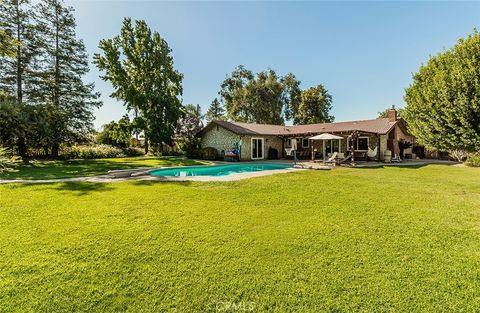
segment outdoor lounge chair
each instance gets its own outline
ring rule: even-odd
[[[324,163],[331,164],[333,164],[335,166],[337,162],[336,157],[337,159],[337,154],[339,153],[335,152],[334,152],[330,158],[328,160],[324,161]]]

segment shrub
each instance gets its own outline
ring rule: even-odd
[[[90,159],[105,158],[124,157],[125,153],[119,148],[107,145],[103,145],[81,146],[76,145],[67,148],[62,152],[62,157],[69,159]]]
[[[0,147],[0,173],[5,172],[12,171],[17,164],[17,161],[20,159],[17,157],[13,157],[15,156],[10,157],[7,149],[6,148]]]
[[[136,147],[127,147],[129,148],[124,148],[123,151],[125,155],[131,157],[138,156],[142,156],[145,154],[144,149]]]
[[[474,167],[480,167],[480,152],[476,152],[476,153],[469,154],[469,155],[465,163],[467,166]]]
[[[207,160],[216,160],[218,157],[218,153],[216,149],[212,147],[206,147],[201,149],[201,158]]]
[[[200,139],[195,137],[194,138],[183,140],[182,141],[178,143],[180,150],[184,152],[187,157],[192,159],[197,158],[201,158],[201,150]]]

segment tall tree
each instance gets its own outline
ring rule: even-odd
[[[226,118],[225,115],[225,110],[220,101],[216,98],[215,98],[210,105],[210,106],[206,114],[206,121],[209,122],[213,120],[223,120]]]
[[[59,143],[83,139],[93,128],[93,109],[100,107],[102,103],[98,99],[100,94],[94,91],[94,83],[85,83],[82,78],[89,70],[88,57],[83,41],[76,37],[76,25],[72,7],[64,7],[60,0],[41,0],[35,9],[42,14],[38,16],[37,28],[41,37],[39,45],[42,56],[42,70],[39,76],[41,80],[36,84],[37,88],[32,96],[33,100],[39,103],[52,103],[51,112],[56,118],[52,120],[51,131],[52,156],[58,156]]]
[[[413,75],[413,83],[406,89],[405,96],[406,106],[402,114],[407,123],[411,133],[416,136],[417,140],[428,147],[440,150],[462,150],[470,152],[480,151],[480,34],[476,31],[465,39],[460,39],[454,47],[430,58],[427,64],[421,66],[418,72]]]
[[[276,72],[271,69],[254,74],[250,71],[240,64],[223,82],[219,93],[226,106],[227,113],[227,117],[235,121],[275,124],[284,124],[286,117],[291,115],[291,111],[298,103],[298,90],[299,83],[293,74],[288,74],[284,77],[278,76]]]
[[[103,53],[95,54],[94,61],[98,68],[106,73],[101,78],[112,83],[114,90],[111,96],[125,103],[128,111],[133,110],[138,113],[138,118],[142,119],[146,141],[156,145],[161,149],[163,143],[171,144],[178,120],[181,114],[181,104],[179,97],[182,93],[182,83],[183,75],[174,69],[171,51],[166,41],[156,32],[152,32],[145,21],[140,20],[135,22],[134,28],[130,18],[125,18],[120,34],[112,39],[101,40],[99,46]],[[148,144],[145,148],[148,152]]]
[[[293,123],[297,124],[332,123],[334,119],[330,112],[332,108],[332,97],[322,85],[317,86],[308,88],[309,89],[302,90],[300,104],[295,112],[293,112]]]
[[[28,95],[31,83],[29,83],[32,77],[33,65],[33,61],[36,51],[33,43],[34,33],[34,29],[32,22],[33,11],[28,0],[4,0],[0,2],[0,26],[7,45],[12,44],[9,40],[10,35],[15,41],[16,45],[14,53],[9,53],[0,57],[0,90],[7,94],[14,96],[18,104],[24,101],[25,92]]]
[[[221,85],[221,89],[219,93],[225,105],[227,112],[227,117],[235,121],[250,122],[254,121],[254,117],[252,112],[251,103],[245,87],[254,79],[254,75],[252,71],[246,69],[243,65],[239,65],[231,74],[231,75],[224,80]]]
[[[300,81],[296,78],[294,74],[289,73],[282,78],[282,82],[284,86],[284,90],[283,97],[286,104],[284,111],[285,111],[285,118],[288,120],[293,120],[294,116],[298,111],[301,101],[301,96]]]

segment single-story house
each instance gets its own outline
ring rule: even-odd
[[[405,121],[397,116],[397,112],[393,106],[388,113],[388,117],[368,120],[287,126],[223,121],[212,121],[201,130],[198,135],[201,139],[201,147],[214,147],[221,156],[234,148],[240,146],[239,160],[254,160],[267,159],[270,148],[275,149],[279,158],[286,157],[286,149],[290,148],[292,139],[297,139],[297,150],[306,154],[316,151],[321,157],[336,152],[349,153],[353,145],[355,153],[367,152],[369,148],[373,150],[377,147],[377,160],[384,160],[385,150],[390,150],[393,155],[399,155],[400,151],[398,143],[401,139],[415,144],[415,138],[408,132]],[[328,133],[343,137],[343,139],[320,141],[311,140],[308,138],[323,133]],[[357,135],[356,142],[352,142],[351,135],[354,131]],[[412,148],[405,150],[405,154],[411,156]]]

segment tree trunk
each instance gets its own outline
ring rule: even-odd
[[[144,141],[145,154],[148,154],[149,150],[149,146],[148,141],[146,136],[143,138],[145,138]]]
[[[45,157],[48,157],[49,151],[48,147],[46,146],[45,145],[44,150]]]
[[[16,68],[17,67],[16,73],[17,93],[17,101],[18,103],[22,103],[23,99],[22,80],[22,68],[21,59],[22,57],[21,44],[17,44]],[[21,35],[20,14],[19,1],[17,1],[16,4],[16,18],[17,34],[17,38],[18,42],[21,42]]]
[[[21,137],[19,138],[18,139],[17,144],[19,156],[22,158],[23,162],[28,163],[27,147],[25,142],[25,138]]]
[[[54,158],[58,158],[59,154],[59,144],[57,143],[58,144],[53,144],[52,147],[51,156]]]

